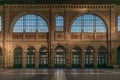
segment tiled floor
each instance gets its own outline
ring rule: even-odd
[[[0,80],[120,80],[120,69],[63,69],[65,70],[61,69],[56,69],[58,70],[52,69],[47,70],[49,69],[0,69]]]

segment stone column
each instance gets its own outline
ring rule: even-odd
[[[22,57],[23,57],[22,60],[22,66],[24,70],[26,67],[26,60],[27,62],[26,58],[27,54],[26,52],[23,52]]]
[[[67,69],[72,68],[72,55],[71,48],[69,47],[67,48],[68,50],[66,54],[66,68],[69,68]]]
[[[50,64],[51,68],[54,68],[54,53],[55,55],[54,50],[52,46],[51,50],[51,54],[50,59],[51,57],[51,63]]]
[[[82,51],[81,58],[81,68],[85,68],[85,49],[86,48],[82,47]]]
[[[94,50],[94,68],[97,68],[97,56],[98,54],[96,48]]]
[[[3,19],[4,17],[3,22],[3,43],[4,55],[3,53],[4,59],[4,66],[5,68],[9,68],[9,65],[11,64],[9,64],[11,60],[10,56],[9,58],[10,52],[9,46],[10,47],[11,47],[9,43],[10,41],[11,36],[10,33],[9,19],[9,13],[10,15],[9,10],[9,8],[6,4],[4,8],[5,9],[4,11],[4,15]]]
[[[35,68],[38,69],[39,67],[39,51],[36,51],[35,56]]]

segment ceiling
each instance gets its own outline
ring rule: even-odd
[[[120,4],[120,0],[0,0],[0,4],[2,5],[3,4],[111,4],[109,3],[116,4]]]

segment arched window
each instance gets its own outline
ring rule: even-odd
[[[13,32],[48,32],[48,27],[45,20],[39,16],[32,14],[29,14],[25,15],[19,18],[14,25]]]
[[[92,68],[94,64],[94,49],[92,47],[88,46],[85,51],[85,67]]]
[[[2,28],[2,17],[0,15],[0,32]]]
[[[81,57],[82,53],[81,48],[77,47],[74,47],[72,50],[72,64],[73,68],[80,68],[81,64]]]
[[[27,49],[27,62],[26,67],[29,68],[34,68],[35,66],[35,49],[32,47],[31,47]]]
[[[47,68],[48,66],[48,52],[47,48],[43,47],[39,49],[39,68]]]
[[[56,19],[56,31],[63,31],[64,29],[64,18],[61,16],[57,16]]]
[[[58,48],[57,46],[55,50],[54,57],[55,61],[54,62],[55,68],[65,68],[66,60],[66,51],[64,47],[62,46],[58,46]]]
[[[18,47],[14,49],[14,68],[22,68],[22,49],[19,47]]]
[[[120,31],[120,16],[118,16],[118,31]]]
[[[101,68],[106,67],[107,61],[107,51],[102,45],[98,50],[98,59],[97,57],[98,61],[98,67]]]
[[[104,22],[100,17],[90,14],[85,14],[85,15],[78,17],[73,23],[71,28],[71,32],[106,32],[106,26]]]

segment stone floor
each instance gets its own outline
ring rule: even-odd
[[[120,80],[120,69],[56,69],[58,70],[52,69],[48,69],[50,70],[46,69],[0,69],[0,80]]]

